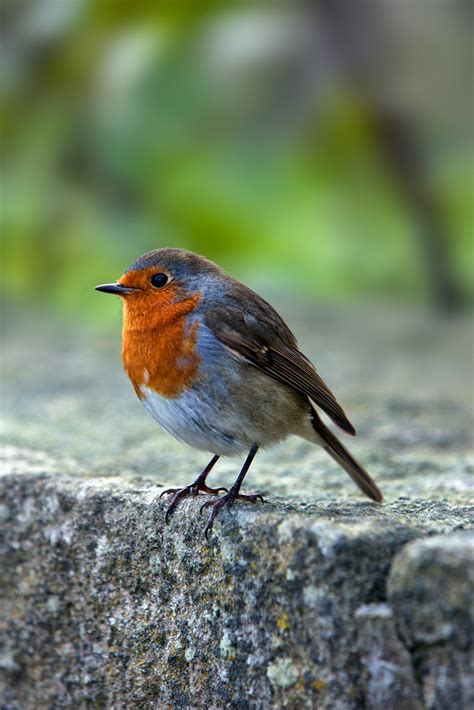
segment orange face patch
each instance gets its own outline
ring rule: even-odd
[[[194,324],[190,330],[186,330],[186,317],[193,311],[200,299],[198,294],[180,299],[179,289],[171,280],[165,287],[157,289],[151,285],[150,279],[153,274],[161,272],[160,268],[154,267],[150,269],[126,273],[119,281],[124,285],[134,287],[141,290],[123,297],[124,311],[122,337],[122,356],[124,368],[130,378],[139,398],[145,397],[140,386],[149,387],[164,397],[172,398],[191,385],[196,377],[200,359],[195,347],[198,324]]]

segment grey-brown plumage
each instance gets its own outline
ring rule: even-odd
[[[383,498],[379,489],[369,474],[322,421],[311,403],[316,404],[344,431],[354,436],[356,431],[332,392],[324,382],[313,365],[298,348],[295,336],[272,306],[261,297],[243,284],[224,276],[233,282],[232,288],[221,300],[219,305],[207,309],[205,317],[206,324],[217,338],[236,356],[252,366],[304,396],[307,407],[303,414],[310,414],[310,420],[318,441],[337,463],[347,472],[362,491],[374,501],[382,502]]]

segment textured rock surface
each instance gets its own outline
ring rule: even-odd
[[[397,616],[400,634],[412,654],[423,689],[424,698],[429,707],[474,707],[474,659],[472,646],[474,638],[474,534],[464,535],[456,534],[416,541],[408,545],[398,554],[393,563],[388,584],[389,599]]]
[[[395,710],[400,707],[406,710],[419,710],[423,707],[420,690],[416,682],[413,664],[409,653],[398,637],[393,612],[389,605],[382,603],[361,606],[356,612],[356,621],[358,629],[358,646],[365,677],[363,683],[367,708],[374,709]]]
[[[381,508],[369,503],[321,503],[302,510],[278,502],[251,509],[240,506],[234,515],[224,516],[210,546],[203,539],[197,501],[187,502],[169,527],[163,527],[164,502],[157,499],[158,488],[151,483],[111,479],[81,479],[48,474],[54,462],[37,460],[11,449],[4,465],[2,500],[3,525],[7,532],[5,566],[1,575],[6,594],[3,666],[6,682],[4,693],[10,707],[92,706],[135,707],[245,707],[252,703],[259,707],[358,707],[374,696],[368,707],[378,707],[373,675],[367,680],[363,671],[367,651],[357,636],[356,610],[362,605],[382,601],[392,557],[406,542],[421,534],[470,525],[474,509],[456,504],[398,502]],[[392,579],[392,597],[403,624],[415,638],[425,638],[430,606],[417,615],[416,603],[424,604],[408,570],[408,594],[404,595],[403,551]],[[448,623],[461,623],[460,601],[466,593],[464,580],[458,596],[454,593],[434,609],[435,641]],[[467,657],[452,657],[451,643],[442,658],[422,651],[419,663],[427,664],[427,674],[449,660],[449,672],[457,683],[467,672]],[[440,577],[447,588],[459,580],[442,576],[433,547],[431,559],[435,589],[429,587],[429,572],[425,573],[425,597],[435,596]],[[383,652],[395,642],[395,631],[390,632]],[[453,699],[453,690],[444,685],[445,701]],[[456,550],[463,550],[463,537],[455,540]],[[449,557],[448,537],[442,551]],[[29,466],[39,470],[21,474]],[[409,667],[406,650],[402,662]]]
[[[383,507],[364,501],[348,479],[317,448],[296,439],[257,457],[246,488],[267,494],[265,506],[237,505],[232,514],[220,516],[209,546],[201,536],[205,520],[197,516],[201,501],[186,501],[168,526],[162,525],[166,502],[158,497],[164,485],[187,483],[206,461],[204,454],[188,451],[161,433],[140,409],[121,374],[116,346],[107,339],[40,337],[30,329],[13,333],[3,354],[3,438],[0,513],[2,520],[0,706],[9,709],[65,707],[244,708],[469,707],[473,681],[469,666],[472,634],[472,538],[467,530],[473,527],[471,444],[468,331],[464,324],[380,323],[350,317],[334,328],[320,317],[317,336],[306,338],[305,346],[352,415],[361,436],[350,447],[368,464],[387,500]],[[220,461],[211,482],[231,483],[240,462]],[[27,342],[36,335],[37,358],[32,362]]]

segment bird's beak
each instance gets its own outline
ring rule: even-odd
[[[129,287],[125,286],[120,283],[114,283],[110,284],[104,284],[96,286],[95,290],[107,293],[123,296],[134,292],[138,290],[137,288]]]

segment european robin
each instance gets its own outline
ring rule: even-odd
[[[294,335],[274,308],[254,291],[223,272],[218,266],[205,258],[181,249],[165,248],[146,253],[131,265],[116,283],[96,286],[98,291],[120,295],[123,302],[122,356],[124,368],[145,408],[169,434],[194,448],[212,452],[213,458],[194,482],[186,487],[169,489],[162,493],[173,495],[166,513],[166,523],[180,501],[188,495],[225,493],[219,499],[206,502],[201,509],[210,506],[211,512],[205,531],[207,537],[220,510],[233,505],[236,500],[255,502],[262,496],[240,494],[242,482],[259,448],[270,446],[294,434],[323,447],[369,498],[380,503],[383,499],[378,487],[366,471],[320,418],[316,406],[345,432],[354,436],[356,432],[342,408],[311,362],[300,352]],[[206,477],[221,456],[241,455],[248,452],[247,458],[231,490],[208,487]]]

